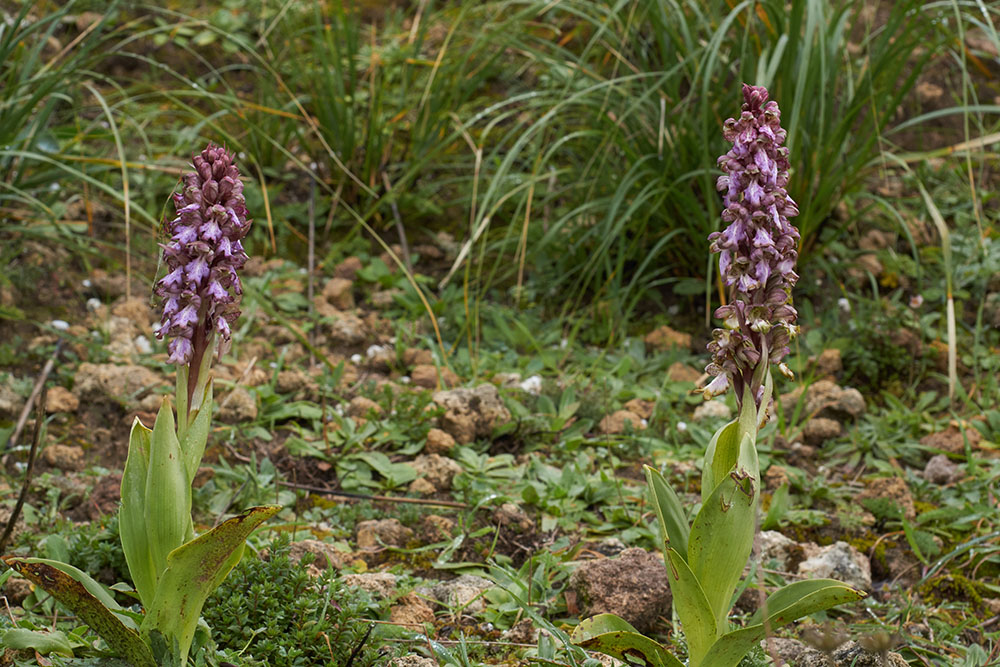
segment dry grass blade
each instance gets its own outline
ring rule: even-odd
[[[947,340],[949,398],[953,399],[958,384],[957,373],[957,339],[954,298],[953,293],[953,278],[952,253],[949,229],[938,208],[922,183],[918,182],[918,188],[933,222],[941,238],[946,285],[946,294]]]

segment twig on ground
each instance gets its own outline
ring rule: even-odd
[[[22,411],[14,430],[3,447],[0,452],[6,451],[8,449],[15,446],[26,424],[33,403],[41,391],[48,376],[53,369],[56,360],[61,351],[64,340],[61,338],[57,341],[55,349],[43,368],[33,387],[32,391]]]
[[[418,499],[377,495],[331,490],[319,487],[283,481],[279,481],[278,484],[287,487],[325,495],[395,503],[450,507],[464,509],[470,509],[469,505],[460,502],[428,499]]]
[[[44,406],[47,393],[44,386],[37,400],[36,417],[32,442],[22,487],[15,505],[12,510],[3,533],[0,537],[0,554],[3,552],[12,533],[27,496],[33,473],[34,464],[41,438],[41,434],[45,411]]]

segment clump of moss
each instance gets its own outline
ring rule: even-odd
[[[972,614],[976,616],[985,617],[989,610],[983,599],[983,593],[987,590],[982,584],[959,574],[948,573],[933,578],[918,587],[917,591],[926,603],[934,606],[949,603],[963,603],[968,605]]]
[[[310,665],[345,665],[356,649],[352,664],[358,667],[385,664],[391,650],[378,637],[380,628],[364,621],[379,618],[385,610],[365,592],[344,586],[330,570],[315,579],[308,574],[309,555],[296,562],[289,557],[289,538],[283,534],[271,545],[267,561],[252,557],[244,558],[205,604],[203,615],[212,630],[212,637],[221,652],[239,652],[242,665],[267,665],[277,667],[294,667]]]

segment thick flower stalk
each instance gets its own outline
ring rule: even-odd
[[[723,134],[734,146],[717,161],[724,173],[718,178],[717,187],[723,194],[725,208],[721,216],[729,227],[709,236],[712,252],[719,253],[720,275],[729,289],[729,303],[717,309],[714,315],[723,321],[723,328],[715,329],[708,347],[714,358],[705,371],[715,377],[702,391],[706,398],[724,393],[732,384],[739,405],[748,386],[759,408],[763,393],[763,372],[756,372],[761,365],[776,364],[786,376],[791,373],[782,361],[789,351],[789,343],[798,330],[795,324],[797,314],[791,303],[791,290],[798,278],[794,270],[797,257],[798,230],[787,219],[798,214],[797,206],[785,189],[788,181],[788,149],[783,145],[787,132],[780,127],[780,111],[776,102],[769,100],[766,88],[743,84],[744,103],[740,117],[725,120]]]
[[[156,285],[155,292],[164,302],[161,323],[156,333],[158,338],[168,337],[169,361],[193,369],[188,378],[188,404],[192,405],[204,357],[210,351],[216,332],[220,337],[220,355],[227,349],[231,335],[231,325],[240,313],[238,305],[243,290],[237,273],[248,259],[241,242],[250,228],[240,175],[230,151],[211,144],[193,159],[194,172],[184,174],[182,190],[173,195],[177,215],[164,225],[171,241],[162,246],[167,273]]]

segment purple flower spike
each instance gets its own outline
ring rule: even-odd
[[[162,247],[168,274],[156,284],[154,291],[163,300],[164,308],[160,326],[156,333],[158,338],[169,337],[169,361],[197,369],[216,332],[220,333],[220,354],[224,353],[230,341],[230,325],[239,315],[238,306],[242,289],[237,272],[248,259],[240,241],[248,232],[251,222],[247,216],[242,183],[231,152],[211,144],[193,159],[194,172],[184,174],[182,191],[173,195],[177,216],[164,224],[171,241]]]
[[[794,271],[799,233],[787,220],[798,214],[798,208],[785,189],[788,182],[788,149],[783,145],[787,132],[780,127],[780,110],[765,88],[743,84],[744,103],[739,117],[725,120],[723,135],[734,146],[717,161],[723,173],[717,180],[717,189],[723,193],[723,220],[729,224],[726,230],[709,235],[712,253],[720,253],[720,273],[729,290],[729,304],[716,310],[715,316],[724,321],[724,328],[715,329],[708,347],[714,358],[705,371],[716,378],[700,392],[707,398],[723,393],[731,385],[735,390],[738,404],[742,403],[744,389],[749,385],[759,406],[764,391],[753,373],[760,363],[776,363],[783,374],[791,375],[783,360],[789,352],[788,346],[798,329],[795,324],[797,313],[791,305],[791,291],[798,278]]]

